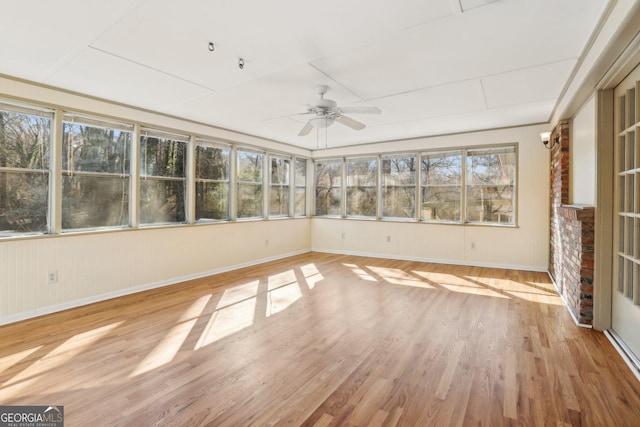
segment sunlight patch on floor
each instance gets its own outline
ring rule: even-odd
[[[51,351],[33,363],[29,368],[24,370],[3,384],[3,387],[26,380],[31,377],[36,377],[48,371],[63,365],[88,348],[95,342],[106,336],[112,331],[124,322],[120,321],[114,323],[80,333],[71,337]]]
[[[500,298],[510,299],[508,296],[482,286],[477,285],[473,284],[465,285],[459,285],[441,284],[439,285],[448,290],[453,292],[464,293],[475,295],[495,297]]]
[[[302,297],[302,292],[297,282],[290,284],[268,292],[267,297],[266,318],[285,310],[286,309]]]
[[[256,297],[252,297],[221,308],[217,308],[212,314],[195,347],[196,350],[213,343],[243,329],[252,325],[255,317]]]
[[[41,348],[42,348],[42,345],[33,348],[14,353],[4,357],[0,358],[0,373],[2,373],[30,355]]]
[[[344,266],[348,268],[352,270],[351,271],[361,279],[368,281],[371,281],[376,282],[377,280],[372,276],[358,266],[354,264],[351,264],[343,263],[343,267]]]
[[[178,322],[146,356],[129,375],[130,378],[150,371],[160,367],[173,361],[189,336],[199,317],[205,309],[211,297],[211,293],[201,297],[192,303],[192,305],[183,312]]]
[[[276,274],[269,276],[268,281],[268,290],[272,290],[280,287],[286,285],[297,282],[297,279],[294,271],[295,270],[291,269],[284,272]]]
[[[248,299],[253,298],[257,295],[259,283],[259,280],[255,280],[250,282],[227,289],[224,293],[217,305],[217,309],[223,308]]]
[[[433,289],[432,285],[400,269],[372,266],[365,266],[370,270],[387,282],[392,284],[422,288]]]
[[[312,276],[307,277],[304,279],[308,288],[310,289],[314,289],[317,283],[318,283],[324,279],[324,276],[321,274],[317,274]]]
[[[309,277],[314,276],[320,273],[315,264],[311,263],[307,264],[300,267],[301,272],[303,273],[304,277]]]

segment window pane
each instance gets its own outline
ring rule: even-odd
[[[129,131],[63,121],[62,170],[73,174],[64,174],[62,186],[62,229],[71,229],[122,226],[128,224],[129,152],[132,135]],[[90,175],[96,173],[100,176]]]
[[[119,130],[88,126],[76,123],[63,122],[62,167],[63,171],[86,172],[95,172],[115,174],[129,174],[129,149],[131,141],[131,133]]]
[[[255,218],[262,217],[262,186],[253,184],[238,184],[237,205],[237,218]]]
[[[238,176],[238,182],[249,182],[262,183],[262,174],[263,154],[238,150],[237,154]]]
[[[426,153],[422,155],[421,168],[421,187],[422,195],[421,220],[456,222],[461,221],[462,173],[462,151],[451,151],[449,152]]]
[[[71,229],[124,226],[128,224],[128,200],[129,178],[79,175],[63,176],[62,185],[62,229]]]
[[[230,153],[229,149],[223,148],[204,146],[196,146],[196,166],[195,168],[196,178],[224,181],[229,181],[229,159]]]
[[[307,160],[305,159],[296,158],[295,165],[295,216],[306,216],[306,180]]]
[[[272,156],[271,159],[271,184],[289,185],[290,179],[290,160],[279,157]]]
[[[429,186],[427,187],[422,187],[422,196],[423,206],[421,214],[421,218],[424,220],[461,222],[461,187],[457,186]]]
[[[237,218],[258,218],[263,216],[263,202],[262,173],[264,155],[256,152],[238,150],[237,155],[237,168],[238,190],[236,198],[237,200]]]
[[[341,201],[342,161],[336,161],[316,162],[316,190],[315,205],[316,215],[322,215],[337,216],[341,215]]]
[[[377,178],[377,158],[368,158],[366,159],[350,159],[346,161],[347,179],[347,216],[376,216],[376,212],[377,190],[376,186]]]
[[[306,188],[302,187],[297,187],[295,190],[295,215],[302,216],[306,215]]]
[[[27,233],[41,233],[47,231],[47,221],[49,169],[49,155],[51,118],[10,111],[0,110],[0,236]],[[6,170],[5,168],[23,169],[23,172]]]
[[[229,183],[205,182],[196,182],[196,220],[204,219],[229,220]]]
[[[271,189],[269,203],[269,214],[273,216],[289,216],[289,186],[272,186]]]
[[[514,199],[516,168],[516,161],[515,146],[502,148],[469,150],[467,157],[467,221],[474,222],[514,224]]]
[[[140,176],[174,177],[186,177],[186,172],[185,162],[186,156],[186,143],[169,139],[141,136],[140,155]]]
[[[180,223],[185,221],[185,208],[184,203],[185,181],[150,179],[145,179],[140,181],[140,220],[143,224],[166,223],[176,222]]]
[[[289,199],[290,165],[291,163],[290,159],[284,158],[277,156],[270,156],[270,180],[271,186],[269,196],[269,216],[289,216]]]
[[[382,186],[383,208],[382,214],[384,217],[407,218],[415,218],[416,180],[416,175],[417,159],[415,155],[403,157],[384,157],[381,159],[382,173]]]
[[[48,183],[48,174],[42,173],[26,173],[6,172],[0,171],[0,236],[25,233],[47,232]]]
[[[51,120],[47,118],[5,111],[0,111],[0,167],[20,168],[38,170],[48,170],[49,164],[49,153]]]

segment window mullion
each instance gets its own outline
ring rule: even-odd
[[[133,228],[138,228],[140,225],[140,206],[139,202],[140,186],[140,137],[141,129],[139,124],[135,124],[133,132],[132,141],[130,145],[130,180],[129,203],[129,225]]]
[[[468,223],[467,212],[467,187],[466,183],[467,179],[467,149],[462,149],[462,159],[461,164],[462,168],[461,179],[461,210],[460,214],[461,218],[461,223],[464,224]]]
[[[48,232],[51,234],[59,234],[62,229],[62,147],[63,125],[63,113],[61,109],[56,109],[53,121],[53,128],[51,133],[50,158],[49,198],[49,228]]]
[[[195,156],[196,138],[191,135],[189,143],[186,144],[186,180],[185,203],[185,217],[187,225],[195,223]]]
[[[422,169],[421,165],[422,159],[422,153],[417,153],[416,157],[415,174],[416,172],[415,187],[415,200],[416,206],[414,214],[414,219],[417,221],[422,221]]]
[[[237,221],[237,203],[238,191],[237,168],[237,154],[238,150],[237,145],[233,144],[231,148],[229,166],[230,166],[229,177],[229,216],[231,221]]]

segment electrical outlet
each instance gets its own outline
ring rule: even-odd
[[[53,270],[55,271],[49,271],[47,275],[47,282],[48,284],[52,284],[57,283],[58,279],[58,274],[57,270]]]
[[[474,250],[476,249],[476,245],[475,242],[471,242],[470,247],[473,251]]]
[[[269,246],[269,240],[267,240],[269,239],[265,240],[265,246]]]
[[[391,242],[391,237],[389,234],[386,239],[387,242]]]

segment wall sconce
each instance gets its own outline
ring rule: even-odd
[[[549,144],[551,135],[551,132],[543,132],[539,134],[542,142],[547,149],[551,149],[554,145],[559,144],[560,140],[560,135],[556,134],[553,139],[553,141],[550,146]]]

